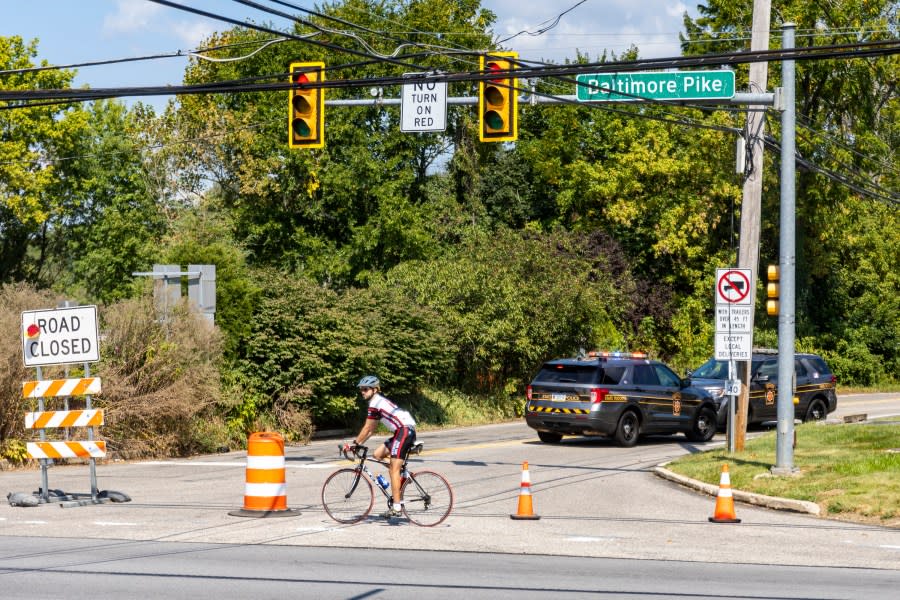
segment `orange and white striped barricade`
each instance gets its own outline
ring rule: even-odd
[[[244,500],[243,508],[229,512],[228,515],[246,517],[262,517],[295,516],[301,514],[298,510],[287,507],[286,476],[283,436],[276,432],[257,432],[250,435],[248,442]]]
[[[99,377],[29,381],[23,382],[23,398],[30,398],[55,397],[64,396],[96,395],[102,392],[102,383]]]
[[[70,506],[111,501],[126,502],[131,500],[125,493],[110,491],[98,492],[96,483],[95,459],[106,457],[106,441],[93,440],[93,429],[88,430],[87,441],[46,441],[44,429],[53,428],[92,428],[102,426],[104,422],[103,409],[91,409],[89,397],[102,392],[101,379],[97,377],[28,381],[23,383],[23,398],[38,399],[40,410],[25,414],[25,428],[40,430],[41,440],[26,443],[27,457],[41,460],[42,469],[41,502],[61,501]],[[46,468],[47,460],[84,458],[90,461],[91,494],[68,494],[59,490],[48,491]],[[80,410],[43,411],[43,397],[87,396],[87,408]],[[77,500],[89,496],[91,500]]]

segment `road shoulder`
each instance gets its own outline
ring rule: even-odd
[[[804,513],[819,516],[821,511],[820,507],[815,503],[807,501],[768,496],[734,489],[732,490],[735,500],[754,505],[776,510],[781,510]],[[716,496],[719,490],[718,486],[695,480],[673,472],[665,468],[668,463],[663,463],[653,468],[653,472],[659,477],[706,494],[712,496]]]

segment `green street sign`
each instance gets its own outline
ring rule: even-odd
[[[729,70],[712,71],[645,72],[584,74],[577,75],[577,100],[582,102],[639,101],[644,99],[657,100],[707,100],[730,99],[735,95],[735,73]]]

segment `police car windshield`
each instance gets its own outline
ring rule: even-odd
[[[728,379],[728,366],[726,361],[711,359],[695,370],[694,370],[691,376],[698,378],[721,379],[723,380]]]

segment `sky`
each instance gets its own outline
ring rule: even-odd
[[[26,40],[38,38],[38,61],[45,60],[53,66],[187,51],[199,47],[212,32],[230,29],[231,24],[142,0],[0,0],[0,36],[20,35]],[[493,32],[499,41],[523,31],[534,32],[548,27],[561,15],[557,23],[540,35],[521,34],[503,43],[505,49],[518,51],[521,59],[561,62],[576,55],[576,49],[594,60],[606,50],[620,53],[633,45],[638,47],[642,58],[680,55],[678,34],[683,30],[682,20],[685,11],[695,17],[697,0],[687,4],[677,0],[482,0],[482,5],[498,15]],[[73,87],[89,86],[93,88],[180,85],[188,60],[186,55],[149,61],[79,68]],[[289,21],[235,2],[224,0],[177,0],[178,2],[243,21],[268,22],[281,31],[291,30]],[[290,0],[290,4],[314,11],[317,3],[309,0]],[[141,99],[160,109],[167,100],[163,97]],[[289,12],[283,5],[257,0],[262,4]]]

